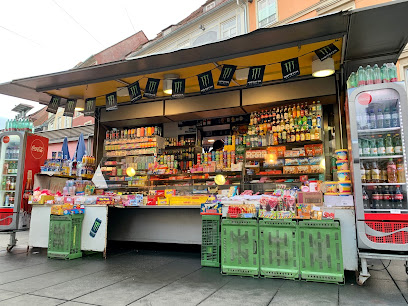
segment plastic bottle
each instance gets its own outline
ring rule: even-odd
[[[398,159],[396,164],[397,168],[397,177],[398,183],[405,183],[406,181],[405,177],[405,173],[404,164],[402,159]]]
[[[353,72],[352,72],[349,77],[348,80],[348,89],[357,87],[356,84],[357,86],[356,74]]]
[[[404,207],[404,198],[403,194],[399,185],[397,185],[396,188],[394,196],[394,208],[399,209],[403,209]]]
[[[384,128],[390,128],[391,126],[391,114],[389,110],[389,108],[385,108],[384,113],[383,129]]]
[[[395,154],[393,141],[391,135],[392,134],[387,134],[385,138],[385,141],[386,155],[393,155]]]
[[[362,143],[363,155],[361,156],[366,156],[364,157],[370,156],[370,145],[368,140],[366,139],[362,139]]]
[[[366,85],[366,73],[363,67],[361,66],[360,66],[357,72],[358,87]]]
[[[377,152],[379,156],[382,156],[386,154],[386,150],[384,142],[384,137],[383,139],[382,135],[378,135],[377,142]]]
[[[363,201],[363,205],[364,209],[369,209],[370,207],[369,198],[367,193],[365,189],[365,187],[363,187],[362,192]]]
[[[361,129],[367,129],[369,128],[370,120],[369,114],[367,109],[363,114],[362,117]]]
[[[7,120],[5,126],[5,131],[8,131],[9,127],[9,120]]]
[[[374,84],[378,84],[382,83],[381,76],[381,69],[379,68],[377,64],[375,64],[373,68]]]
[[[360,138],[358,139],[359,151],[359,156],[363,156],[362,140],[361,138]]]
[[[366,72],[366,85],[370,85],[374,84],[374,73],[372,67],[369,65],[367,65],[365,70]]]
[[[395,134],[393,138],[394,150],[394,154],[401,155],[403,153],[402,148],[402,143],[401,136],[399,134]]]
[[[384,188],[383,195],[383,204],[382,208],[385,209],[391,209],[392,206],[390,205],[392,204],[391,201],[392,200],[391,195],[389,188],[389,186],[385,186]]]
[[[384,196],[383,189],[380,185],[377,189],[378,191],[378,201],[379,203],[378,208],[381,209],[383,208],[384,202],[383,204],[384,200]]]
[[[396,82],[398,81],[397,74],[397,69],[394,63],[391,63],[391,67],[389,69],[389,74],[390,82]]]
[[[378,109],[377,111],[376,120],[377,118],[376,122],[377,128],[383,128],[384,120],[384,116],[382,110],[383,109]]]
[[[381,75],[382,83],[386,83],[390,82],[390,80],[388,68],[386,64],[382,64],[384,65],[381,68]]]
[[[389,159],[388,163],[387,164],[387,169],[388,183],[396,183],[398,182],[397,173],[397,168],[395,163],[394,163],[392,159]]]
[[[374,189],[372,196],[372,208],[374,209],[378,209],[380,206],[380,197],[379,192],[377,186],[375,186]]]
[[[398,111],[396,107],[394,107],[392,108],[391,117],[391,127],[399,127],[399,115]]]
[[[368,127],[371,129],[376,129],[377,127],[377,121],[375,113],[373,109],[371,109],[369,117],[370,126]]]

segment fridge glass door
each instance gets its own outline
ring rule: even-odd
[[[18,177],[18,170],[19,162],[20,150],[22,139],[19,135],[6,135],[1,136],[0,143],[0,160],[1,170],[0,179],[1,183],[0,192],[0,208],[13,208],[16,196],[16,189]]]
[[[362,199],[363,208],[365,213],[401,213],[408,208],[407,204],[406,165],[405,148],[399,92],[391,88],[384,88],[374,90],[364,91],[358,94],[353,102],[357,126],[357,138],[359,151],[352,154],[358,154],[359,165],[355,175],[355,183],[361,185],[355,191],[361,193],[356,197]]]

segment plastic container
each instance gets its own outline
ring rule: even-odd
[[[337,172],[339,183],[342,182],[350,181],[350,170],[342,170],[344,171],[339,171]]]
[[[327,181],[324,183],[325,187],[325,194],[328,195],[333,195],[334,192],[337,196],[337,184],[339,184],[335,181]]]
[[[335,152],[337,160],[338,161],[344,160],[346,161],[348,160],[347,156],[348,150],[342,149],[340,150],[336,150]]]
[[[337,170],[340,171],[344,171],[349,170],[349,167],[348,160],[338,160],[337,162],[336,160]]]
[[[351,194],[351,181],[341,181],[343,182],[338,182],[338,185],[339,195],[347,195]]]

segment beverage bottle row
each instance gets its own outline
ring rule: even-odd
[[[16,182],[14,178],[12,178],[8,177],[5,182],[4,190],[15,190],[16,188]]]
[[[6,148],[5,155],[5,159],[18,159],[19,157],[19,147],[17,146],[9,146]]]
[[[389,159],[388,161],[380,162],[374,161],[365,163],[361,162],[360,165],[361,179],[362,183],[406,183],[404,163],[403,163],[402,159],[398,159],[395,163],[393,159]]]
[[[162,128],[158,126],[153,126],[149,127],[143,127],[128,129],[119,130],[115,128],[111,130],[106,132],[106,139],[110,140],[127,139],[133,139],[139,137],[152,136],[159,135],[157,136],[162,136]]]
[[[27,131],[32,132],[34,131],[34,127],[33,123],[30,119],[26,118],[22,118],[18,119],[11,119],[6,121],[5,130],[6,131]]]
[[[353,88],[362,86],[367,85],[378,84],[382,83],[395,82],[397,81],[397,70],[396,66],[392,63],[386,64],[384,63],[381,68],[376,64],[372,68],[369,64],[364,69],[361,65],[356,73],[352,72],[347,82],[348,88]]]
[[[15,198],[13,193],[5,193],[5,195],[4,206],[9,207],[14,206],[14,202]]]
[[[358,129],[378,129],[394,127],[400,127],[399,120],[399,113],[397,107],[393,107],[390,111],[390,108],[386,107],[383,111],[380,107],[376,111],[373,109],[366,109],[366,112],[363,114],[357,114],[357,121]]]
[[[373,136],[365,138],[359,138],[359,155],[365,157],[373,156],[396,155],[400,155],[403,153],[402,148],[402,140],[400,134],[396,134],[392,137],[391,134],[387,134],[384,138],[382,135]]]
[[[375,186],[370,196],[366,189],[363,186],[363,203],[364,209],[407,209],[406,205],[404,202],[404,195],[399,185],[395,186]]]
[[[9,161],[11,162],[4,162],[3,167],[3,174],[7,175],[8,174],[17,174],[18,172],[18,163],[14,161]]]
[[[169,151],[164,151],[164,155],[170,155],[174,156],[174,159],[177,160],[193,160],[195,156],[194,148],[187,148],[183,149],[179,149],[175,151],[174,149]]]
[[[206,126],[217,125],[233,123],[243,123],[247,121],[245,117],[241,115],[241,116],[222,117],[222,118],[205,119],[201,121],[198,121],[197,124],[198,127]]]
[[[195,138],[188,138],[183,136],[179,138],[181,139],[180,140],[177,138],[168,138],[170,137],[165,138],[165,147],[185,146],[194,146],[195,144]]]

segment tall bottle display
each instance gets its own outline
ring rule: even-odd
[[[34,174],[40,172],[40,167],[44,162],[47,157],[48,145],[48,138],[32,134],[26,131],[18,131],[17,130],[0,133],[0,164],[1,168],[0,177],[1,184],[0,191],[0,231],[29,228],[29,215],[31,208],[28,204],[28,196],[32,191]]]
[[[354,177],[354,186],[356,209],[358,240],[359,248],[392,251],[407,250],[408,240],[405,235],[404,222],[408,221],[407,174],[406,147],[408,143],[405,130],[408,125],[407,118],[401,115],[408,113],[406,88],[402,82],[389,82],[386,69],[382,67],[382,80],[387,80],[381,84],[376,84],[375,80],[380,68],[376,65],[373,70],[370,66],[363,72],[360,68],[357,74],[360,83],[369,76],[375,82],[368,82],[348,90],[349,115]]]

